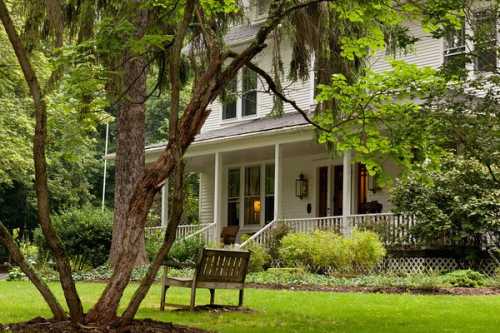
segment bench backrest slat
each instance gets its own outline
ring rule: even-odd
[[[203,249],[202,255],[196,271],[196,282],[218,282],[239,283],[243,283],[245,279],[248,267],[250,253],[247,251],[235,251],[215,249]]]

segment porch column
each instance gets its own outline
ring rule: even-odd
[[[280,173],[281,165],[281,159],[280,144],[275,144],[275,166],[274,175],[275,173],[274,180],[274,219],[278,219],[280,216],[280,183],[281,171]]]
[[[347,217],[351,215],[351,191],[352,169],[351,165],[352,159],[352,155],[351,151],[344,152],[343,161],[343,198],[342,202],[343,224],[343,234],[349,237],[352,231],[352,227],[350,221]]]
[[[161,193],[161,226],[165,228],[168,224],[168,198],[169,194],[168,187],[168,179],[166,179],[164,185],[162,186]]]
[[[216,152],[215,155],[214,178],[214,201],[213,214],[214,222],[216,223],[215,232],[213,236],[213,241],[217,244],[219,240],[219,236],[221,233],[221,207],[222,171],[222,159],[221,152]]]

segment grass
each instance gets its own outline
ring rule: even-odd
[[[232,333],[254,332],[302,332],[406,332],[499,332],[500,322],[500,297],[490,296],[431,296],[342,293],[284,291],[246,289],[246,307],[254,310],[249,313],[224,312],[214,313],[204,312],[192,313],[181,311],[168,311],[163,313],[158,310],[160,287],[156,283],[143,303],[138,317],[145,317],[208,329],[212,331]],[[0,323],[23,321],[38,316],[49,316],[50,313],[35,289],[27,282],[14,282],[0,281]],[[79,283],[78,287],[86,309],[96,300],[104,285],[96,283]],[[189,289],[170,288],[168,302],[188,304]],[[216,291],[216,304],[235,304],[237,297],[237,291]],[[197,304],[204,304],[209,301],[208,291],[202,290],[198,293]],[[56,284],[52,282],[52,286],[60,297],[62,295]],[[133,290],[129,288],[125,297],[129,297]]]

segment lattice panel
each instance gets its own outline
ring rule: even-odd
[[[434,272],[439,273],[460,269],[475,268],[466,260],[458,260],[454,258],[438,257],[399,257],[395,258],[386,258],[375,270],[379,272],[388,272],[414,274],[423,273],[430,273]],[[488,275],[494,275],[497,267],[493,260],[487,259],[481,259],[479,266],[479,271]]]

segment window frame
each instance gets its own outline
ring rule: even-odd
[[[224,117],[225,113],[225,104],[223,100],[219,97],[220,105],[220,119],[223,124],[228,123],[237,122],[246,120],[258,118],[259,96],[258,90],[259,88],[259,82],[257,74],[251,70],[244,67],[243,69],[239,70],[235,78],[236,80],[236,117],[226,118]],[[249,92],[255,94],[255,114],[243,115],[243,97]],[[255,73],[255,89],[252,89],[246,92],[243,91],[243,74],[245,70]]]
[[[493,49],[495,53],[495,62],[494,67],[498,69],[499,63],[499,55],[497,50],[498,46],[499,38],[498,34],[499,34],[498,30],[499,26],[498,18],[495,12],[492,12],[491,9],[485,8],[477,9],[474,13],[473,26],[472,31],[474,35],[478,29],[477,28],[478,23],[482,20],[487,20],[493,17],[494,27],[493,31],[494,31],[492,39],[484,42],[485,43],[492,43]],[[479,64],[481,55],[479,54],[475,54],[474,65],[474,70],[477,72],[492,72],[486,68],[479,68]],[[491,16],[486,16],[485,13],[493,14]],[[476,50],[476,43],[474,43],[474,50]],[[487,66],[482,65],[487,68]]]

